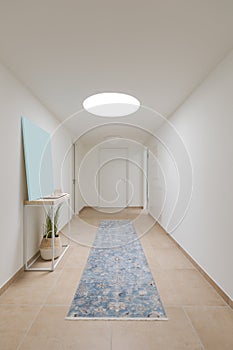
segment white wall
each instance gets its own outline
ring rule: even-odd
[[[177,241],[207,273],[225,292],[233,300],[233,233],[232,229],[233,219],[233,100],[232,96],[233,86],[233,50],[175,113],[170,120],[180,134],[190,154],[193,170],[193,190],[191,204],[183,220],[174,231],[175,226],[184,208],[181,204],[185,201],[183,196],[172,214],[171,203],[175,202],[180,185],[181,192],[188,194],[188,189],[191,185],[190,174],[186,168],[187,159],[179,157],[181,146],[174,142],[177,135],[170,133],[170,125],[164,125],[160,130],[159,134],[173,153],[181,173],[178,180],[177,175],[177,170],[171,157],[159,142],[158,149],[158,157],[164,172],[167,185],[168,197],[160,223],[171,233]]]
[[[144,175],[143,171],[144,167],[143,157],[144,147],[134,141],[121,140],[119,141],[108,141],[96,146],[97,147],[90,148],[86,147],[86,152],[83,157],[83,145],[80,149],[79,159],[76,165],[76,177],[79,188],[76,192],[77,196],[81,196],[83,198],[81,201],[81,205],[92,206],[99,207],[98,186],[96,175],[98,173],[99,163],[99,148],[118,148],[123,147],[128,149],[128,179],[132,186],[128,186],[128,198],[131,198],[129,206],[143,206],[143,179]],[[133,194],[131,197],[131,190],[133,187]],[[80,146],[80,142],[76,152]],[[80,164],[80,159],[82,160]]]
[[[162,213],[164,213],[164,209],[166,196],[165,188],[166,189],[164,176],[161,165],[159,162],[157,155],[159,146],[158,142],[155,138],[151,138],[151,139],[148,145],[149,152],[148,163],[148,208],[151,215],[158,221],[161,217]]]
[[[75,213],[78,214],[79,214],[79,212],[86,204],[82,196],[82,194],[80,190],[78,175],[79,170],[82,160],[86,153],[86,148],[84,144],[83,144],[81,140],[78,140],[75,144]]]
[[[0,287],[4,285],[23,265],[23,202],[27,197],[27,193],[21,130],[21,115],[30,119],[45,130],[52,133],[58,125],[58,122],[22,84],[14,78],[11,74],[4,66],[0,64],[0,94],[1,98],[0,109],[1,141],[0,153],[2,162],[0,175],[1,191],[1,208],[0,212],[1,222],[0,269]],[[71,183],[71,153],[67,156],[62,167],[62,178],[61,175],[61,165],[67,150],[71,143],[71,135],[64,129],[58,132],[52,140],[54,177],[55,188],[59,188],[62,186],[64,191],[69,192],[72,190]],[[30,232],[32,239],[31,250],[31,254],[35,253],[36,245],[40,239],[39,234],[42,225],[41,216],[36,209],[32,209]]]

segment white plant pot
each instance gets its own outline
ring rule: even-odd
[[[42,259],[47,260],[52,260],[52,238],[43,238],[40,245],[40,252]],[[62,246],[61,242],[60,237],[55,237],[54,240],[54,258],[56,258],[60,256],[62,250]]]

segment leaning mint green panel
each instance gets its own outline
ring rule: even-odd
[[[26,172],[27,183],[28,193],[28,200],[35,200],[51,194],[54,192],[52,161],[51,143],[50,138],[50,134],[45,131],[29,120],[23,117],[22,118],[22,128],[23,134],[24,152]]]

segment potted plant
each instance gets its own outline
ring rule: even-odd
[[[40,245],[40,252],[42,259],[47,260],[51,260],[52,258],[52,230],[53,226],[52,221],[52,213],[51,209],[50,209],[47,214],[46,218],[46,222],[44,226],[44,231],[43,238]],[[55,211],[54,214],[54,258],[56,258],[61,254],[62,246],[58,230],[58,222],[61,205],[59,205]]]

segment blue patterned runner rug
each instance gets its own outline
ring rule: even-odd
[[[104,319],[162,320],[167,319],[165,311],[163,306],[147,261],[140,242],[132,224],[127,220],[104,220],[100,222],[93,247],[91,250],[83,273],[66,319]]]

